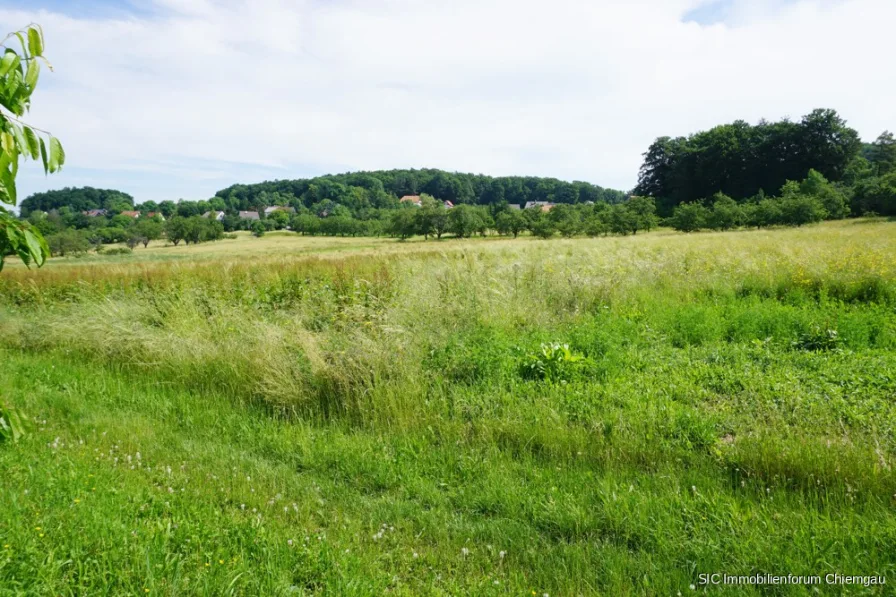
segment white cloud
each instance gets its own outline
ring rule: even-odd
[[[634,184],[643,151],[656,136],[684,134],[734,119],[798,117],[817,107],[834,107],[868,139],[891,127],[896,83],[880,59],[890,54],[888,25],[896,21],[896,4],[890,0],[733,0],[725,23],[703,26],[682,19],[701,0],[624,0],[536,2],[532,0],[329,0],[157,0],[154,13],[106,18],[79,18],[50,11],[0,10],[0,24],[10,30],[35,20],[43,25],[56,74],[45,74],[29,120],[53,131],[65,142],[71,169],[92,169],[120,181],[124,171],[153,172],[155,180],[140,180],[138,200],[170,198],[172,179],[180,180],[189,194],[209,195],[225,184],[246,181],[247,171],[289,177],[337,170],[428,166],[493,174],[534,174],[589,180],[608,187],[629,188]],[[28,180],[29,191],[69,183],[64,176]]]

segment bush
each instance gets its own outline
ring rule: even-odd
[[[125,247],[111,247],[109,248],[99,248],[97,251],[98,254],[109,255],[127,255],[133,253],[132,249]]]
[[[698,202],[680,204],[674,211],[672,216],[669,220],[669,224],[676,230],[688,233],[700,230],[702,228],[706,227],[709,216],[709,211]]]
[[[800,335],[798,339],[791,344],[794,349],[808,351],[830,351],[839,350],[842,340],[837,331],[833,329],[828,329],[815,326],[813,329]]]
[[[85,234],[80,231],[68,229],[49,236],[46,239],[52,255],[56,256],[79,255],[88,251],[92,247]]]
[[[523,360],[520,369],[520,374],[524,379],[548,381],[554,383],[563,383],[573,381],[580,378],[589,365],[593,364],[591,360],[579,353],[572,351],[568,344],[563,344],[556,342],[541,344],[539,351],[527,354]]]

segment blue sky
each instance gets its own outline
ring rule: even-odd
[[[125,190],[139,201],[207,197],[230,184],[362,169],[428,167],[493,174],[530,174],[588,181],[626,190],[635,184],[642,153],[657,135],[684,135],[722,122],[799,117],[817,107],[835,107],[867,140],[893,125],[892,108],[896,85],[870,56],[890,55],[888,23],[896,22],[896,3],[891,0],[581,0],[454,0],[450,3],[422,0],[92,0],[0,0],[0,26],[12,31],[34,20],[45,27],[48,56],[57,69],[43,74],[28,121],[54,132],[64,142],[69,160],[63,172],[46,178],[33,163],[20,170],[20,196],[51,188],[87,185]]]

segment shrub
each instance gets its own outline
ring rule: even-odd
[[[132,254],[132,249],[125,247],[112,247],[110,248],[101,248],[97,250],[97,254],[110,255],[125,255]]]
[[[709,216],[708,210],[697,202],[680,204],[674,211],[672,216],[669,220],[669,224],[676,230],[688,233],[699,230],[706,227]]]
[[[521,375],[524,379],[549,381],[555,383],[561,382],[565,383],[580,378],[582,374],[591,363],[590,359],[570,349],[569,345],[555,342],[541,344],[539,351],[527,354],[522,362],[520,370]]]
[[[833,329],[825,329],[815,325],[813,329],[800,335],[798,339],[791,344],[794,349],[808,351],[828,351],[839,350],[842,340],[837,331]]]

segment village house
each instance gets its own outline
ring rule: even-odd
[[[82,211],[83,214],[89,217],[93,217],[106,216],[108,211],[104,209],[96,209],[92,210]]]
[[[525,205],[524,209],[528,209],[536,207],[540,208],[542,212],[549,212],[555,205],[554,203],[543,201],[528,201]]]
[[[210,218],[220,222],[225,218],[225,212],[221,211],[209,211],[202,214],[202,218]]]
[[[141,215],[139,211],[127,210],[128,211],[124,211],[120,212],[120,216],[121,215],[136,219],[140,217],[140,215]]]
[[[156,218],[156,217],[165,222],[165,218],[161,212],[149,212],[145,214],[145,217],[151,219]]]
[[[255,220],[259,220],[260,218],[258,211],[239,211],[239,219]]]

